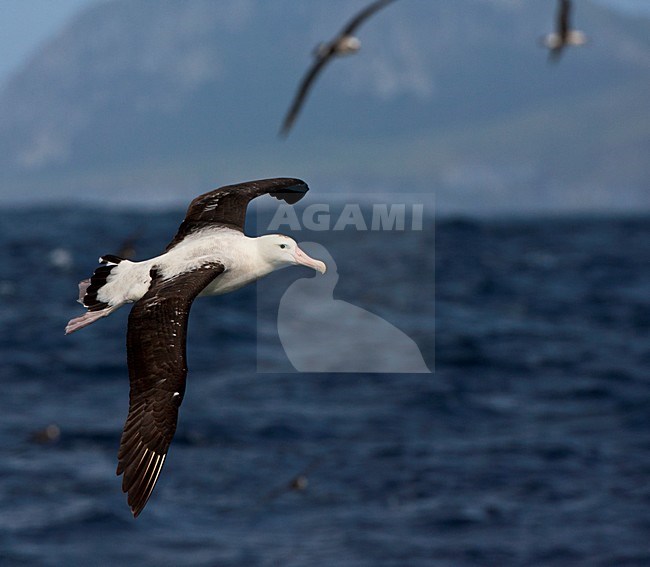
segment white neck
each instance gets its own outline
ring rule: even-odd
[[[237,245],[223,250],[223,261],[226,271],[207,287],[201,295],[223,294],[237,289],[255,281],[288,264],[280,264],[269,259],[268,254],[268,249],[265,245],[264,239],[259,237],[253,238],[244,236],[237,241]]]

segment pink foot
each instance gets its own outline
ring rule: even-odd
[[[85,296],[87,288],[89,287],[91,282],[90,278],[89,278],[79,282],[78,286],[79,290],[79,294],[78,301],[79,303],[83,304],[83,300]]]
[[[99,319],[107,316],[121,305],[115,305],[96,311],[89,311],[79,317],[71,319],[68,323],[65,329],[65,333],[66,335],[78,330],[94,322]]]

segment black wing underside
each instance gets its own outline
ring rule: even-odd
[[[558,11],[556,28],[557,26],[557,32],[563,42],[565,41],[570,30],[570,22],[571,4],[570,0],[560,0]]]
[[[177,425],[178,409],[183,399],[187,371],[186,360],[186,336],[188,316],[192,302],[205,287],[225,270],[219,263],[211,263],[167,280],[162,280],[154,268],[151,272],[152,281],[149,291],[134,305],[129,316],[127,335],[127,353],[130,382],[130,394],[129,411],[119,447],[117,474],[123,474],[122,490],[128,494],[128,503],[135,517],[139,515],[150,497],[158,478]]]
[[[322,70],[326,64],[333,56],[334,48],[332,45],[326,53],[321,55],[312,65],[301,81],[293,101],[282,125],[281,132],[281,136],[287,136],[293,125],[303,105],[309,91],[313,83],[317,76]]]
[[[288,178],[271,178],[225,186],[199,196],[192,201],[174,239],[170,243],[165,250],[169,250],[190,234],[210,226],[219,225],[238,230],[244,232],[246,210],[249,202],[253,199],[262,195],[268,194],[289,204],[293,204],[300,200],[309,189],[306,183],[300,179]]]
[[[352,34],[365,20],[384,7],[395,0],[377,0],[364,8],[345,26],[341,33],[341,37]]]

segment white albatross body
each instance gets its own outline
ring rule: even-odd
[[[151,270],[156,269],[161,280],[170,280],[180,274],[188,273],[208,263],[217,263],[223,266],[223,272],[200,292],[199,296],[221,295],[238,289],[261,278],[282,267],[301,264],[323,273],[326,269],[323,263],[312,259],[302,252],[293,239],[282,235],[267,235],[259,237],[249,237],[239,231],[226,227],[214,227],[191,234],[163,254],[147,260],[138,262],[123,260],[114,266],[96,295],[98,301],[107,305],[103,310],[90,311],[82,316],[71,320],[66,328],[68,334],[110,314],[122,305],[139,301],[149,290],[152,282]],[[267,254],[269,244],[286,240],[287,252],[285,257]],[[90,281],[80,282],[80,302],[82,302]]]
[[[164,280],[170,279],[178,274],[191,271],[207,262],[216,261],[224,266],[224,272],[201,292],[199,296],[218,295],[233,291],[270,273],[276,268],[260,254],[260,240],[265,237],[252,238],[232,229],[222,227],[214,229],[209,229],[191,235],[170,250],[156,257],[141,262],[123,261],[113,270],[106,283],[98,292],[97,297],[100,301],[113,305],[139,301],[148,290],[151,282],[150,272],[155,266]]]

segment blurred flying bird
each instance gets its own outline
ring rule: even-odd
[[[541,38],[543,45],[549,49],[549,59],[554,62],[558,61],[565,47],[569,45],[584,45],[587,41],[586,35],[580,31],[571,29],[571,8],[572,10],[571,0],[558,0],[558,9],[556,21],[556,31]]]
[[[136,246],[139,240],[141,239],[143,232],[142,228],[138,228],[137,230],[132,233],[123,240],[121,245],[116,255],[122,258],[130,260],[134,258],[136,254]]]
[[[286,482],[272,490],[266,495],[262,501],[262,503],[267,503],[289,492],[304,492],[307,488],[309,484],[309,475],[322,463],[323,459],[319,457],[312,460],[306,468]]]
[[[31,433],[29,439],[32,443],[43,444],[52,444],[58,442],[61,436],[61,431],[59,425],[52,423]]]
[[[130,383],[129,410],[119,448],[117,474],[123,474],[122,488],[128,495],[128,503],[136,518],[145,506],[155,486],[176,429],[179,408],[183,399],[187,372],[186,359],[186,336],[189,313],[193,300],[200,295],[217,295],[230,292],[285,266],[302,265],[324,273],[327,266],[303,253],[292,238],[278,234],[251,238],[244,234],[246,210],[251,199],[267,194],[291,204],[301,200],[309,187],[299,179],[275,178],[222,187],[198,197],[192,201],[176,235],[162,255],[140,262],[134,262],[112,255],[103,256],[92,277],[79,283],[79,301],[88,309],[87,313],[70,321],[66,328],[66,335],[110,314],[126,303],[136,302],[129,316],[127,332],[127,355]]]
[[[333,40],[318,45],[314,51],[315,60],[303,78],[288,112],[283,122],[280,134],[287,137],[299,113],[313,82],[329,61],[334,57],[346,55],[357,52],[361,46],[359,39],[353,35],[356,29],[367,19],[382,8],[395,0],[376,0],[358,13],[342,30]]]

